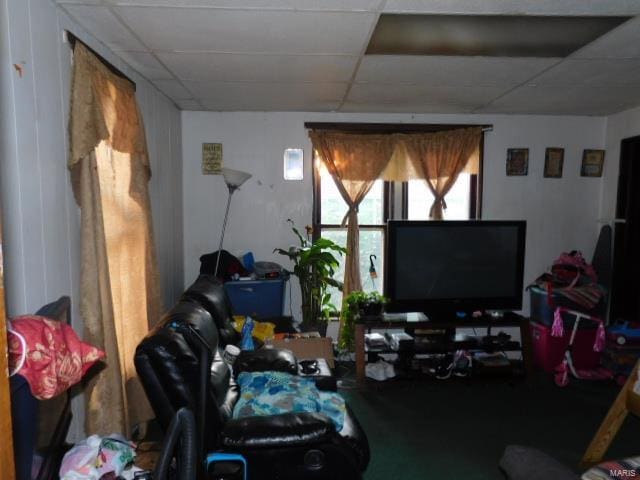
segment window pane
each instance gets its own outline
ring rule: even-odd
[[[429,211],[433,202],[434,197],[424,180],[410,180],[408,183],[408,220],[427,220],[429,217]]]
[[[470,174],[466,173],[461,173],[457,178],[456,182],[447,194],[445,198],[447,207],[444,211],[444,219],[451,220],[462,220],[469,219],[470,199]],[[430,210],[434,197],[424,180],[410,180],[408,183],[408,220],[428,220]]]
[[[383,289],[382,281],[383,277],[384,254],[383,250],[384,246],[384,231],[381,229],[360,229],[360,268],[363,290],[366,291],[377,291],[382,293]],[[322,237],[330,239],[343,247],[346,246],[346,229],[324,229],[320,232]],[[342,292],[335,288],[329,290],[332,296],[331,301],[336,308],[340,309],[342,301]],[[372,279],[369,272],[370,265],[369,256],[373,254],[377,256],[374,260],[374,264],[377,274],[377,278]],[[340,281],[344,281],[344,255],[341,259],[341,264],[334,278]]]
[[[333,224],[340,225],[347,210],[347,206],[339,192],[332,177],[331,177],[322,163],[320,163],[319,172],[320,176],[321,200],[321,224]],[[384,192],[383,181],[379,180],[374,183],[374,185],[360,204],[359,208],[358,219],[360,224],[382,224],[384,220]]]

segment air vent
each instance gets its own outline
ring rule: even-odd
[[[501,57],[565,57],[621,24],[632,17],[608,16],[571,17],[565,16],[442,15],[382,14],[380,17],[366,52],[368,54],[399,55],[478,56]]]

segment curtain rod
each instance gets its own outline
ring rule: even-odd
[[[73,51],[77,42],[79,42],[101,61],[111,72],[120,77],[130,82],[133,86],[134,90],[136,89],[136,83],[132,80],[125,74],[92,48],[85,42],[80,39],[74,34],[68,30],[65,30],[66,36],[69,43]]]
[[[428,124],[406,123],[391,124],[389,123],[364,123],[342,122],[304,122],[305,128],[315,130],[338,130],[346,132],[350,132],[366,134],[384,134],[414,132],[434,132],[450,130],[462,128],[481,127],[483,132],[488,132],[493,131],[493,124]]]

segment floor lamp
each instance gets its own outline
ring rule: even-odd
[[[218,270],[223,243],[228,218],[231,199],[234,192],[251,177],[251,174],[241,171],[224,168],[221,171],[228,189],[228,198],[221,235],[216,262],[214,273],[214,277],[217,277]]]

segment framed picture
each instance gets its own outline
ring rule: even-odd
[[[603,150],[585,149],[583,153],[581,169],[581,176],[586,177],[601,177],[603,172],[603,166],[605,151]]]
[[[529,148],[511,148],[507,150],[506,171],[507,176],[526,176],[528,173]]]
[[[222,173],[223,160],[222,143],[202,143],[202,174],[218,175]]]
[[[545,150],[544,178],[561,178],[563,172],[564,148],[550,147]]]

